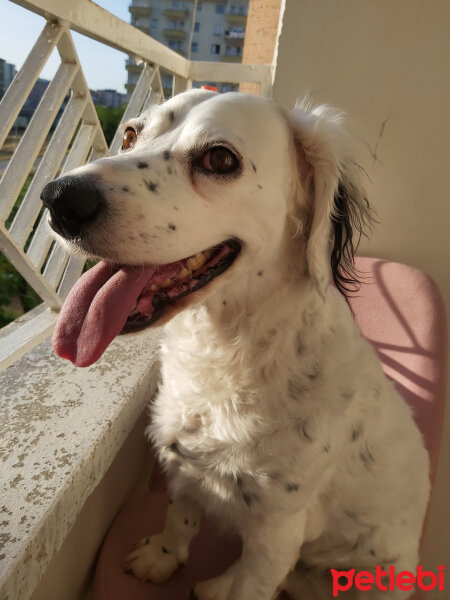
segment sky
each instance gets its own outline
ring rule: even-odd
[[[15,4],[9,0],[0,0],[0,57],[20,68],[45,24],[45,19]],[[125,92],[124,86],[127,79],[127,73],[125,69],[125,61],[127,55],[72,31],[73,37],[86,80],[90,89],[114,89],[120,92]],[[97,4],[105,8],[125,21],[129,22],[130,14],[128,10],[130,0],[96,0]],[[50,80],[60,63],[56,48],[41,73],[40,77]],[[59,0],[64,3],[71,0]]]

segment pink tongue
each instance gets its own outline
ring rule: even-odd
[[[123,327],[139,295],[156,272],[159,267],[126,267],[120,268],[102,261],[84,274],[70,292],[61,310],[52,338],[53,348],[57,355],[68,360],[81,367],[90,365],[98,360],[112,340],[116,337]]]

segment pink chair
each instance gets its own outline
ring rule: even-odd
[[[382,362],[385,372],[411,407],[430,456],[432,482],[436,471],[442,430],[445,397],[446,335],[445,313],[441,297],[434,282],[419,270],[397,263],[371,258],[358,258],[356,265],[365,278],[359,294],[349,303],[365,337],[374,345]],[[95,578],[94,600],[186,600],[194,583],[221,574],[236,558],[240,551],[240,540],[217,535],[211,522],[204,523],[200,534],[192,543],[190,560],[163,586],[140,582],[122,571],[122,560],[140,538],[162,530],[168,500],[162,475],[156,470],[151,477],[148,492],[129,499],[116,518],[107,536],[99,557]]]

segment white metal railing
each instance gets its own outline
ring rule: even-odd
[[[71,35],[73,30],[126,53],[143,63],[142,73],[123,116],[123,122],[136,115],[149,106],[164,99],[160,68],[173,75],[172,93],[176,94],[192,86],[193,81],[209,81],[235,83],[247,82],[260,84],[260,94],[267,96],[271,93],[272,75],[270,66],[190,61],[88,0],[71,0],[70,4],[59,0],[11,0],[17,4],[44,17],[47,23],[23,65],[0,102],[0,148],[4,142],[41,71],[56,46],[61,62],[13,155],[0,181],[0,249],[50,308],[46,311],[39,310],[35,323],[26,318],[23,327],[16,323],[0,331],[0,368],[4,368],[48,335],[56,318],[49,309],[58,309],[82,271],[84,262],[53,243],[47,224],[47,212],[41,210],[40,193],[45,184],[53,178],[89,161],[116,152],[120,145],[120,133],[116,134],[109,149],[106,143]],[[69,100],[29,186],[9,228],[6,223],[65,98],[70,91]]]

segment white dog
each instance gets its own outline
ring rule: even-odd
[[[168,474],[172,499],[163,532],[145,540],[125,561],[126,569],[145,581],[164,582],[188,556],[189,543],[199,529],[202,509],[219,515],[242,536],[242,556],[223,576],[197,585],[191,596],[203,600],[271,600],[282,588],[295,598],[310,600],[331,598],[330,569],[375,569],[376,565],[414,572],[429,491],[427,452],[407,406],[384,375],[372,346],[362,337],[341,292],[352,288],[353,228],[360,232],[371,216],[359,182],[360,170],[352,160],[340,113],[324,106],[309,110],[299,107],[289,114],[271,100],[235,93],[221,95],[200,90],[186,92],[128,122],[120,155],[98,160],[48,185],[41,194],[54,228],[72,249],[105,259],[84,275],[65,302],[54,336],[55,351],[82,367],[93,363],[119,332],[167,323],[162,350],[162,380],[149,431],[160,461]],[[376,591],[361,593],[364,598],[376,597]],[[397,592],[389,591],[381,597],[396,597]]]

